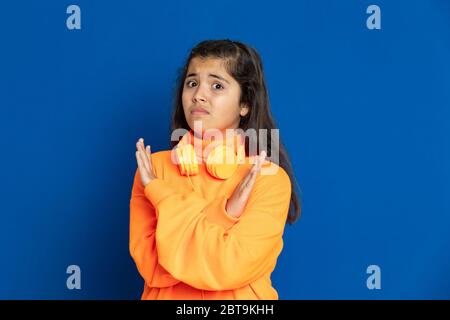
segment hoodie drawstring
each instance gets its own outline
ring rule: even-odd
[[[189,172],[187,172],[187,176],[190,183],[193,188],[194,192],[195,192],[200,195],[201,195],[199,191],[198,192],[191,180],[189,174]]]

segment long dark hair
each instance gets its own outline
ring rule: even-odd
[[[224,59],[228,73],[239,83],[241,90],[240,102],[249,105],[249,111],[246,116],[240,118],[239,128],[245,131],[250,128],[255,129],[257,133],[261,129],[267,129],[267,155],[272,155],[274,151],[279,153],[279,164],[286,172],[289,176],[291,181],[291,198],[287,222],[292,225],[299,217],[301,212],[301,204],[297,195],[296,189],[297,183],[287,152],[282,143],[280,136],[279,146],[279,150],[274,150],[276,146],[271,147],[271,129],[277,129],[276,125],[271,113],[268,92],[264,76],[262,62],[258,53],[255,49],[240,42],[226,39],[224,40],[209,40],[203,41],[196,45],[191,51],[184,66],[179,72],[174,99],[171,127],[172,131],[179,128],[190,130],[189,126],[184,115],[182,100],[183,87],[190,60],[196,57],[209,58],[219,58]],[[249,154],[249,148],[246,140],[246,153]],[[176,145],[177,141],[171,141],[172,147]],[[258,141],[258,146],[257,150],[260,150]]]

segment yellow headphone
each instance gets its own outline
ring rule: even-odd
[[[237,168],[239,163],[243,163],[245,159],[245,147],[243,137],[236,133],[233,137],[232,142],[228,141],[220,141],[202,140],[199,143],[203,153],[206,146],[213,144],[217,146],[210,146],[211,150],[208,154],[203,155],[206,160],[206,168],[209,174],[215,178],[224,180],[227,179],[233,175]],[[194,140],[200,138],[195,138],[192,130],[185,134],[175,148],[180,175],[191,176],[199,174],[199,166],[196,153],[194,147],[195,147]]]

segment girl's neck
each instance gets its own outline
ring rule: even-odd
[[[228,129],[228,133],[227,130],[221,130],[215,131],[216,135],[212,134],[206,137],[204,132],[194,132],[192,129],[190,132],[192,139],[191,143],[194,147],[195,152],[200,163],[201,162],[206,162],[207,157],[208,155],[205,151],[208,146],[212,143],[217,144],[227,144],[233,148],[235,148],[236,153],[240,145],[244,144],[242,135],[238,134],[237,129]],[[219,131],[220,131],[221,135],[219,135]]]
[[[204,140],[204,139],[209,140],[219,140],[226,139],[227,135],[233,136],[237,134],[237,129],[216,129],[212,131],[211,132],[209,136],[205,136],[205,132],[199,131],[195,131],[191,129],[191,132],[193,136],[197,139]]]

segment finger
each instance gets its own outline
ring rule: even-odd
[[[263,150],[260,155],[261,159],[261,167],[262,165],[265,160],[267,153],[266,155],[266,151]]]
[[[139,138],[137,142],[136,141],[136,146],[137,150],[141,150],[140,149],[143,144],[143,138]]]
[[[258,156],[255,158],[255,162],[252,168],[252,170],[253,174],[257,172],[260,167],[260,163],[261,161],[260,156]]]
[[[256,158],[254,166],[252,168],[240,185],[240,193],[241,197],[247,197],[249,193],[253,186],[253,183],[256,179],[258,163],[259,159],[257,158]]]
[[[264,151],[262,151],[259,157],[258,172],[260,171],[263,163],[264,163],[266,156],[266,152]]]
[[[258,158],[257,162],[255,166],[255,169],[251,177],[251,182],[250,180],[249,184],[249,186],[250,184],[252,189],[254,182],[255,184],[256,179],[259,174],[261,170],[261,168],[265,158],[265,152],[263,151],[262,153]]]
[[[141,149],[143,145],[143,138],[139,138],[137,142],[137,149],[140,150],[141,150]]]
[[[143,163],[139,152],[137,151],[136,150],[136,155],[138,166],[139,173],[141,177],[141,182],[143,177],[149,176],[148,175],[145,168]]]
[[[247,182],[246,189],[252,190],[250,189],[252,189],[259,171],[258,167],[259,169],[260,164],[258,162],[258,164],[255,171],[253,171],[249,178],[249,181]]]
[[[139,139],[136,143],[136,151],[139,151],[140,147],[140,144]]]
[[[154,175],[153,169],[152,156],[151,151],[151,147],[150,145],[146,147],[146,155],[147,157],[150,170],[150,173],[151,171]]]
[[[139,147],[140,156],[142,161],[144,165],[146,170],[149,172],[150,172],[150,165],[147,157],[146,152],[144,149],[144,139],[142,138],[140,138],[138,143]]]
[[[241,197],[239,197],[241,201],[246,202],[253,188],[255,180],[256,180],[256,174],[252,174],[251,178],[249,180],[245,186],[244,186],[239,195]]]
[[[259,161],[260,161],[259,157],[254,157],[255,161],[251,169],[245,178],[243,182],[244,187],[245,186],[248,185],[249,181],[250,181],[257,171],[259,165]]]
[[[137,151],[141,152],[143,148],[143,144],[142,143],[143,139],[141,138],[139,138],[136,144],[136,147]]]
[[[146,170],[146,172],[149,172],[149,169],[148,160],[146,156],[144,151],[143,151],[141,146],[140,145],[137,152],[138,154],[139,159],[141,162],[143,171],[144,170]]]
[[[146,145],[145,151],[146,155],[150,162],[151,160],[151,147],[149,144],[147,147]]]
[[[139,169],[143,169],[141,168],[144,167],[144,165],[142,161],[141,155],[139,150],[137,151],[136,152],[136,157],[139,168]]]
[[[241,182],[239,186],[239,191],[242,192],[247,186],[251,178],[255,171],[254,169],[257,162],[257,159],[256,159],[254,164],[251,169]]]
[[[139,138],[137,142],[137,148],[139,151],[143,151],[144,149],[144,140],[143,138]]]
[[[150,169],[152,168],[151,157],[150,159],[147,155],[147,151],[145,150],[144,149],[144,140],[143,138],[139,138],[136,144],[137,149],[139,153],[139,158],[141,162],[142,166],[142,168],[147,170],[148,173],[150,173]]]
[[[256,181],[257,176],[261,170],[262,164],[263,163],[266,156],[266,152],[262,151],[260,156],[257,157],[254,166],[244,181],[243,185],[242,194],[243,197],[248,196],[252,189]]]
[[[253,173],[254,172],[250,171],[241,183],[239,187],[239,193],[241,194],[247,187],[251,177]]]
[[[254,170],[257,172],[261,169],[262,164],[265,158],[265,151],[262,151],[261,154],[256,157],[256,160],[253,169]]]
[[[136,158],[138,166],[139,171],[142,177],[142,172],[143,164],[140,156],[139,151],[136,151]]]

